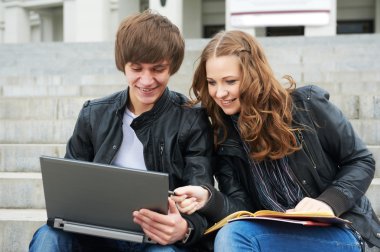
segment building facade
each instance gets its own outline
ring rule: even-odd
[[[249,32],[257,36],[283,36],[287,35],[320,36],[327,36],[354,33],[380,33],[380,0],[302,0],[286,1],[286,5],[282,0],[269,1],[261,0],[0,0],[0,43],[19,43],[60,41],[67,42],[90,42],[113,41],[119,22],[130,14],[144,10],[148,8],[155,10],[166,16],[179,26],[186,38],[208,38],[218,31],[226,29],[241,29]]]

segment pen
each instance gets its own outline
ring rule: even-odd
[[[170,191],[170,189],[168,192],[169,196],[175,196],[175,192],[174,191]]]

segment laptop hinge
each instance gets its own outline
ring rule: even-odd
[[[95,226],[82,224],[73,222],[65,221],[59,218],[54,218],[54,228],[62,229],[65,231],[78,233],[91,235],[120,240],[124,240],[132,242],[143,243],[156,243],[145,236],[141,234],[114,229],[104,228],[100,228]]]

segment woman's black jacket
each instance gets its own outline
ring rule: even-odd
[[[329,93],[315,86],[306,86],[295,90],[292,94],[293,104],[293,121],[294,127],[301,127],[305,129],[296,133],[298,141],[302,143],[302,149],[288,156],[289,164],[296,180],[303,190],[305,195],[323,201],[332,207],[336,215],[352,221],[352,225],[370,245],[380,246],[380,224],[365,194],[374,176],[375,168],[375,161],[363,142],[354,131],[350,123],[343,115],[339,109],[329,102]],[[254,200],[258,198],[251,184],[253,180],[251,176],[247,156],[243,148],[238,134],[228,118],[226,122],[229,129],[229,135],[227,139],[217,150],[217,161],[215,173],[221,193],[210,187],[212,195],[208,204],[200,211],[208,216],[215,222],[233,212],[240,210],[246,210],[255,211],[261,209],[260,204]]]
[[[200,108],[191,108],[185,105],[187,101],[186,97],[178,93],[166,90],[151,110],[142,114],[132,121],[131,125],[143,146],[145,164],[148,170],[169,173],[170,191],[181,186],[206,184],[213,185],[212,169],[211,162],[213,146],[212,133],[208,118],[204,110]],[[111,164],[122,142],[123,136],[122,126],[124,113],[128,99],[128,89],[103,98],[85,102],[77,120],[73,134],[67,144],[65,158],[75,159],[107,164]],[[182,215],[193,229],[191,237],[186,244],[192,244],[200,238],[208,224],[205,218],[197,213],[190,215]]]

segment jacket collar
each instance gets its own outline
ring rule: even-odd
[[[135,119],[142,118],[138,120],[143,120],[154,119],[160,116],[161,114],[164,110],[170,100],[170,92],[168,88],[168,86],[155,104],[152,109],[143,113],[138,117]],[[129,86],[128,88],[122,91],[121,94],[118,105],[117,106],[117,114],[122,117],[124,112],[127,107],[128,102],[129,98]]]

